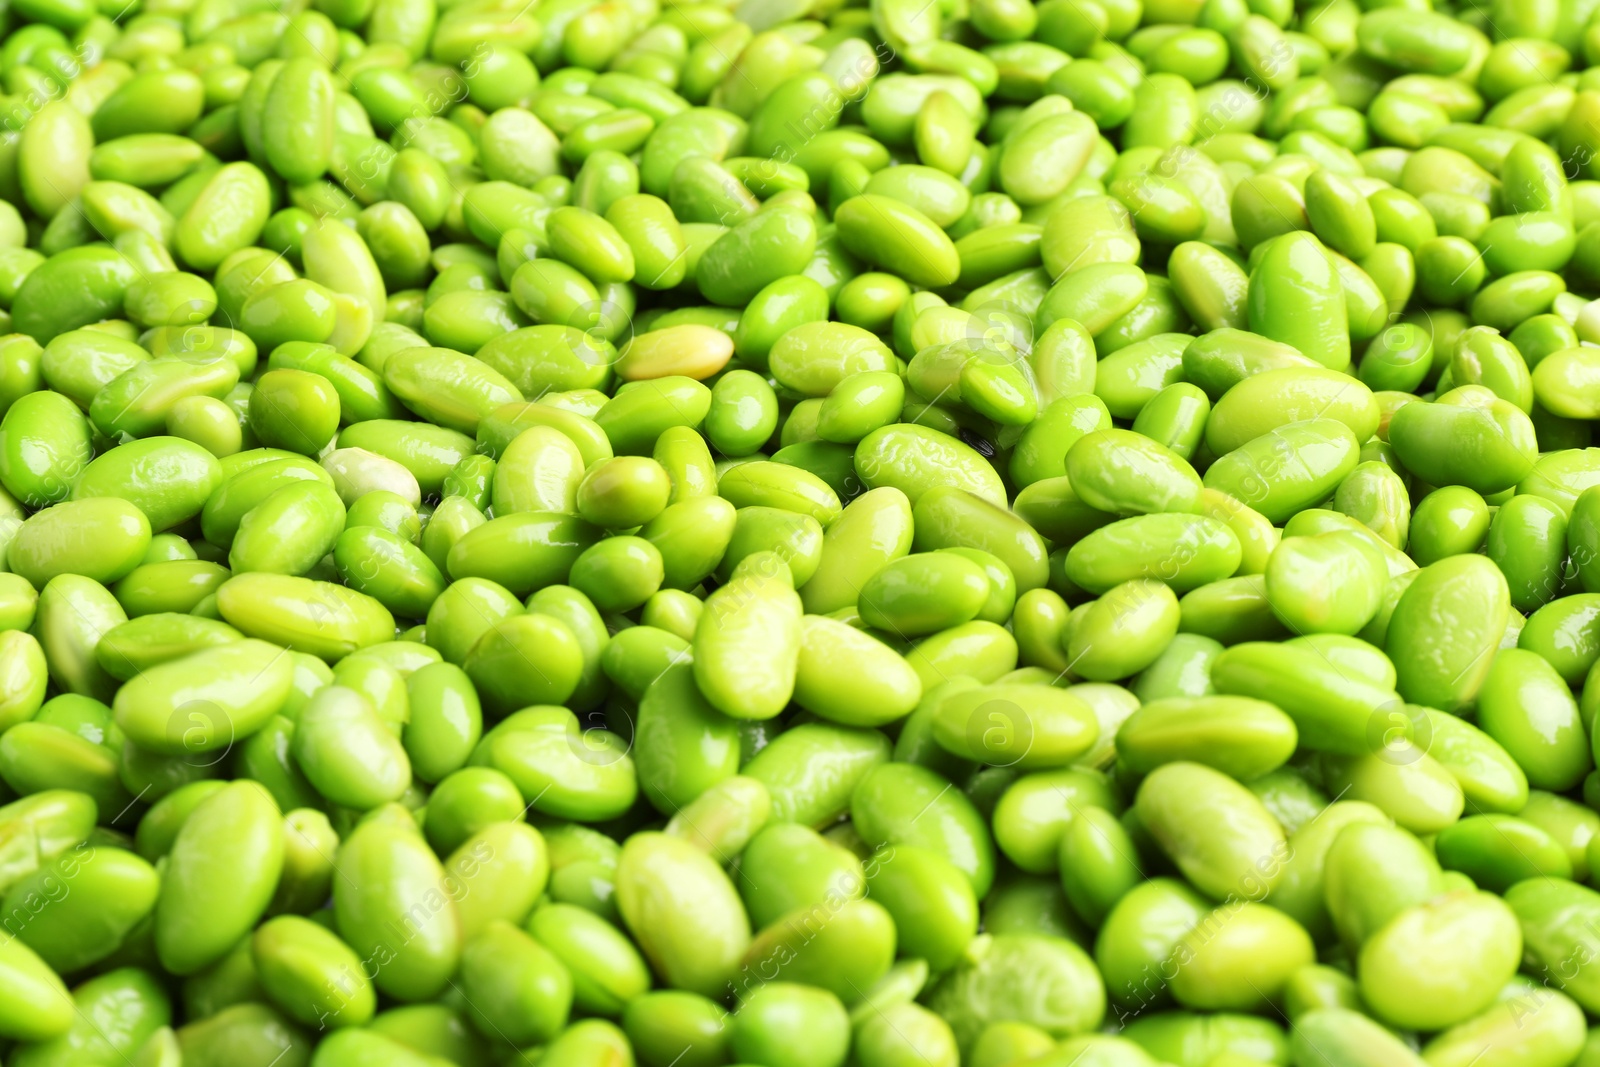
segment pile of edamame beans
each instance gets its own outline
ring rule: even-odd
[[[10,0],[0,25],[0,1059],[23,1067],[1600,1067],[1600,770],[1600,446],[1600,4],[1592,0],[750,0]]]

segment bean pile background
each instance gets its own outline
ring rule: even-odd
[[[1600,1],[1576,0],[810,0],[10,0],[0,30],[0,1058],[25,1067],[1600,1067],[1600,744],[1600,299]]]

